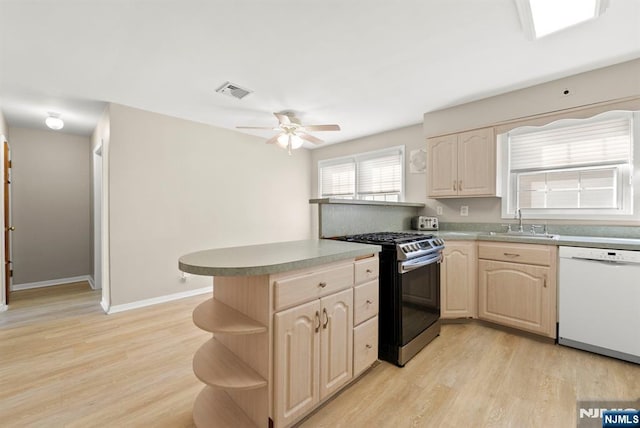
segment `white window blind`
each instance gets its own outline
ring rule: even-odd
[[[334,159],[325,160],[318,162],[319,186],[319,195],[324,198],[362,199],[384,201],[399,201],[403,200],[404,184],[404,146],[398,146],[387,149]]]
[[[352,197],[355,195],[355,161],[348,160],[342,163],[326,165],[320,168],[321,197]]]
[[[503,217],[512,216],[519,209],[523,209],[525,214],[534,215],[538,218],[586,218],[611,214],[633,214],[633,192],[634,112],[611,111],[589,119],[575,120],[563,120],[541,127],[526,127],[515,129],[505,135],[507,161],[506,165],[507,187],[506,198],[503,198]]]
[[[364,194],[391,193],[400,193],[402,189],[402,171],[401,164],[402,160],[401,151],[387,155],[363,160],[359,163],[358,174],[358,194]]]
[[[576,166],[600,165],[608,163],[629,163],[631,156],[631,121],[629,117],[620,118],[553,129],[549,130],[510,135],[510,157],[511,171],[520,171],[536,169],[545,169]]]

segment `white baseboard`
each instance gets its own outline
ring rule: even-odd
[[[6,311],[8,308],[8,306],[6,304],[2,303],[0,303],[0,312]]]
[[[177,293],[133,302],[125,304],[111,306],[106,312],[110,314],[144,307],[167,302],[193,296],[212,292],[212,286],[201,288],[184,292]]]
[[[53,286],[72,283],[76,282],[87,281],[91,286],[92,280],[89,275],[85,275],[81,276],[65,278],[43,281],[11,285],[11,291],[16,291],[37,288]]]
[[[88,280],[90,287],[94,290],[96,290],[95,284],[94,280],[92,276],[88,276],[87,282]]]

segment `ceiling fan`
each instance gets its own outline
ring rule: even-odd
[[[323,144],[322,140],[308,133],[310,131],[340,131],[340,126],[336,124],[316,125],[303,125],[293,112],[283,112],[279,113],[273,113],[278,120],[279,124],[275,127],[262,127],[238,126],[237,129],[268,129],[280,132],[265,142],[268,144],[277,144],[281,147],[287,149],[290,155],[292,149],[296,149],[302,146],[303,142],[306,141],[316,144]]]

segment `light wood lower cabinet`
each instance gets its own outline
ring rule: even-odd
[[[447,241],[443,253],[443,261],[441,265],[441,318],[445,319],[460,318],[475,318],[477,314],[477,247],[476,241]]]
[[[296,419],[310,410],[319,402],[320,356],[320,316],[321,306],[320,301],[316,300],[275,314],[274,333],[274,359],[275,363],[274,384],[275,421],[277,425],[284,425]]]
[[[349,289],[275,314],[274,340],[275,380],[274,398],[275,408],[274,422],[276,426],[287,426],[309,411],[321,400],[329,396],[352,378],[353,316],[352,306],[353,290]]]
[[[215,277],[214,297],[199,305],[193,312],[194,324],[215,335],[196,352],[193,363],[194,373],[206,385],[195,401],[193,415],[196,427],[243,427],[278,428],[291,426],[354,379],[354,370],[359,374],[377,361],[378,258],[373,256],[357,259],[350,259],[306,269],[270,275],[239,277]],[[354,315],[357,311],[358,321],[354,324]],[[359,341],[354,345],[354,333]]]
[[[554,338],[556,337],[556,247],[530,244],[518,244],[484,243],[479,245],[479,257],[492,257],[500,260],[491,260],[480,258],[478,262],[478,289],[479,293],[478,308],[478,315],[481,319]]]

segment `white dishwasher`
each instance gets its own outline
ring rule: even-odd
[[[559,271],[558,275],[559,299],[559,318],[558,343],[564,345],[605,355],[640,364],[640,251],[636,251],[560,246],[559,251]]]

